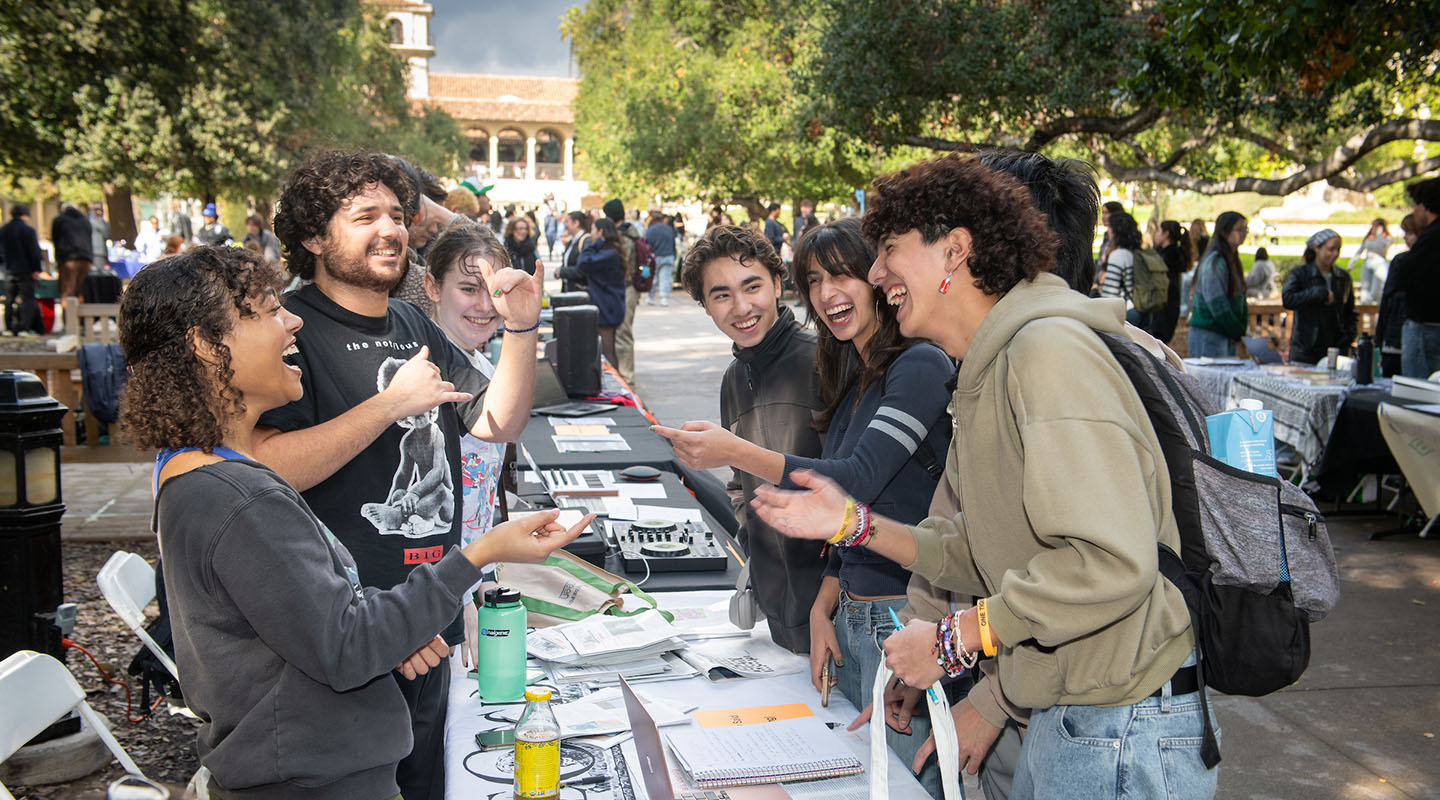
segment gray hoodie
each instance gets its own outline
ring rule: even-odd
[[[270,469],[251,461],[227,460],[175,476],[162,485],[157,495],[155,522],[159,536],[179,671],[186,700],[204,722],[198,734],[199,756],[227,798],[296,797],[378,800],[396,795],[395,766],[413,747],[407,706],[390,671],[453,620],[462,596],[481,574],[456,548],[435,564],[416,567],[405,582],[385,591],[360,587],[353,558],[313,514],[298,493]]]

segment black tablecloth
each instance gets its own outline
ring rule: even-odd
[[[738,579],[739,567],[733,556],[727,559],[727,570],[680,572],[653,572],[642,585],[643,589],[658,591],[733,589]],[[730,534],[731,527],[723,524],[692,496],[675,473],[662,472],[659,481],[666,489],[666,498],[637,500],[638,504],[675,508],[695,508],[700,510],[702,520],[723,544],[727,543],[739,554],[740,548]],[[607,554],[604,566],[608,571],[638,582],[646,576],[643,570],[636,573],[626,573],[618,553]],[[538,484],[520,480],[520,496],[527,501],[548,504],[548,498]],[[524,514],[526,509],[513,509],[511,513]],[[539,463],[542,469],[550,467],[543,463]],[[625,482],[617,474],[616,481]]]
[[[1327,493],[1341,499],[1350,492],[1359,476],[1370,474],[1398,474],[1400,470],[1384,439],[1379,426],[1378,408],[1381,403],[1408,405],[1409,401],[1397,400],[1387,391],[1378,387],[1355,387],[1348,394],[1338,410],[1338,415],[1327,442],[1315,478]]]
[[[681,469],[667,440],[648,430],[649,423],[636,409],[618,405],[612,412],[603,412],[593,416],[600,417],[611,416],[616,422],[610,432],[622,434],[631,449],[627,451],[559,452],[552,441],[553,427],[545,417],[532,417],[520,437],[519,443],[525,446],[539,467],[546,468],[590,469],[622,469],[629,466],[642,465],[677,474]],[[587,424],[585,416],[573,419],[573,424]]]

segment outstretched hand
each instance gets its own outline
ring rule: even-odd
[[[593,513],[585,516],[574,526],[568,529],[556,522],[559,510],[550,510],[514,519],[494,527],[469,545],[483,550],[482,563],[504,562],[535,563],[544,561],[551,553],[577,538],[596,517]]]
[[[687,467],[693,469],[710,469],[732,465],[730,445],[740,440],[734,434],[719,425],[706,421],[688,421],[678,429],[657,425],[650,429],[670,441],[679,460]]]
[[[802,487],[802,491],[785,491],[766,486],[758,487],[751,505],[763,521],[783,534],[794,538],[827,540],[835,535],[844,519],[847,493],[835,482],[817,473],[807,470],[797,470],[788,477],[792,483]]]

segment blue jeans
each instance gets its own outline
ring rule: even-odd
[[[1188,357],[1230,357],[1235,355],[1236,350],[1235,343],[1227,337],[1217,332],[1192,326],[1188,330]]]
[[[1407,319],[1403,325],[1402,334],[1401,374],[1408,378],[1427,379],[1429,375],[1440,369],[1440,324],[1429,324]]]
[[[1014,800],[1065,797],[1088,798],[1213,798],[1217,789],[1218,769],[1206,769],[1200,755],[1203,719],[1199,692],[1172,697],[1168,683],[1161,696],[1146,698],[1132,705],[1111,707],[1058,705],[1032,711],[1010,797]],[[1195,664],[1193,654],[1186,664]]]
[[[842,591],[834,620],[838,645],[845,666],[836,668],[837,687],[858,710],[871,703],[874,677],[885,658],[880,645],[895,629],[888,610],[902,611],[908,601],[903,597],[886,600],[866,601],[853,600]],[[908,768],[930,732],[930,722],[927,716],[911,716],[911,734],[900,733],[886,726],[887,744]],[[932,754],[917,778],[931,795],[938,800],[943,797],[938,761]],[[871,725],[885,725],[882,709],[874,709]],[[916,711],[925,710],[923,697]]]
[[[672,254],[668,256],[656,256],[656,273],[649,295],[650,301],[665,300],[670,296],[676,259]]]

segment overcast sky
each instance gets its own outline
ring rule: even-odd
[[[430,60],[430,70],[442,73],[481,73],[550,76],[572,76],[568,44],[559,35],[559,19],[566,9],[579,4],[572,0],[429,0],[435,11],[431,21],[436,55]]]

